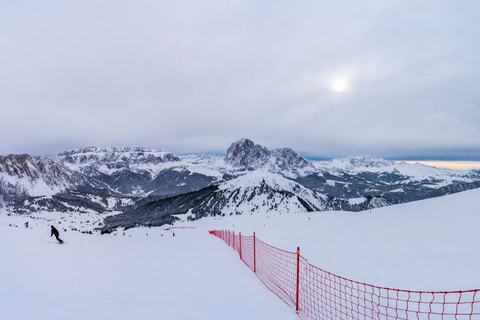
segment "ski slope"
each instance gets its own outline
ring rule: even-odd
[[[21,219],[2,216],[0,222],[0,318],[21,320],[66,319],[72,320],[119,319],[296,319],[295,314],[265,287],[252,272],[236,259],[233,251],[223,245],[202,229],[176,230],[173,238],[172,232],[159,229],[146,229],[130,230],[126,236],[116,235],[89,235],[76,232],[61,232],[60,237],[66,242],[60,246],[50,234],[49,227],[41,222],[39,226],[33,223],[33,229],[26,229]],[[17,220],[18,228],[7,226]]]
[[[247,235],[256,234],[262,241],[285,250],[293,251],[300,245],[302,255],[318,267],[347,278],[375,285],[403,289],[429,291],[480,289],[480,188],[452,195],[357,213],[347,212],[328,212],[276,214],[259,213],[178,222],[176,226],[195,227],[191,229],[138,228],[107,235],[89,235],[72,231],[61,232],[69,224],[84,226],[95,218],[82,215],[66,219],[63,214],[44,214],[49,219],[34,219],[7,215],[4,210],[0,215],[0,309],[4,319],[250,319],[297,319],[294,312],[266,288],[239,259],[238,255],[221,241],[206,232],[211,229],[227,229]],[[50,234],[50,223],[58,226],[65,244],[59,246]],[[22,224],[30,220],[30,228],[26,229]]]
[[[294,251],[300,246],[302,256],[308,259],[310,263],[335,274],[349,279],[379,286],[401,289],[427,291],[467,290],[480,288],[480,188],[456,194],[361,212],[337,212],[333,211],[291,214],[266,214],[239,216],[233,216],[219,220],[198,222],[206,227],[214,225],[213,229],[228,229],[250,236],[254,231],[259,239],[273,246],[289,251]]]

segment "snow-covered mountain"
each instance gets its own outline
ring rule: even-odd
[[[61,162],[70,168],[85,173],[89,173],[96,170],[104,174],[111,175],[119,171],[128,170],[135,173],[149,172],[153,174],[157,172],[162,168],[161,164],[168,162],[176,162],[181,161],[179,157],[165,151],[160,151],[139,147],[87,147],[85,148],[62,152],[58,156]]]
[[[315,166],[290,148],[281,148],[270,151],[268,149],[257,144],[248,139],[242,139],[229,146],[225,159],[225,163],[230,165],[237,171],[243,171],[262,170],[275,173],[279,173],[290,178],[295,178],[299,176],[303,176],[309,173],[315,172]]]
[[[264,213],[274,213],[278,214],[332,210],[358,211],[373,207],[377,208],[389,205],[388,201],[379,197],[367,197],[360,200],[352,201],[330,197],[304,187],[300,184],[276,174],[257,171],[253,171],[242,175],[236,178],[217,185],[208,187],[198,191],[167,198],[149,201],[133,210],[118,215],[110,216],[105,219],[105,225],[102,230],[108,232],[120,227],[127,228],[138,226],[157,226],[173,222],[178,219],[178,215],[187,214],[188,220],[194,220],[208,216],[219,216]]]
[[[66,190],[67,189],[90,185],[82,174],[68,168],[50,158],[38,157],[33,157],[27,154],[15,155],[12,154],[7,156],[0,156],[0,194],[9,199],[14,199],[25,198],[31,196],[37,196],[52,195]]]
[[[343,159],[335,159],[329,163],[315,162],[316,172],[315,174],[300,177],[294,180],[309,188],[332,196],[346,198],[364,197],[370,195],[384,196],[390,203],[400,203],[429,198],[462,191],[480,187],[480,170],[455,170],[424,165],[419,163],[412,164],[387,160],[368,156],[365,157],[355,157]]]
[[[58,158],[61,163],[73,170],[77,170],[87,176],[103,183],[106,187],[115,192],[127,196],[145,196],[149,195],[168,196],[199,190],[215,182],[223,179],[223,174],[214,169],[201,165],[192,161],[192,157],[185,157],[187,161],[183,161],[180,157],[168,152],[138,147],[107,147],[101,148],[89,147],[60,153]]]
[[[353,171],[362,171],[379,169],[396,165],[396,162],[379,158],[377,158],[370,156],[364,156],[362,157],[358,156],[356,157],[347,158],[339,159],[335,159],[327,166],[334,168],[338,170]]]
[[[169,152],[137,147],[90,147],[60,153],[56,159],[18,155],[0,156],[0,191],[10,208],[19,213],[47,211],[74,212],[122,213],[110,218],[109,227],[116,225],[159,225],[175,221],[175,215],[188,213],[192,220],[207,215],[246,214],[256,212],[277,212],[323,210],[343,210],[356,211],[367,210],[369,206],[378,207],[434,197],[480,187],[480,170],[467,171],[444,169],[418,164],[399,163],[392,161],[368,156],[334,160],[329,163],[308,161],[290,148],[283,148],[270,150],[247,139],[242,139],[230,145],[225,156],[199,155],[177,156]]]
[[[476,170],[467,171],[444,169],[418,164],[399,163],[392,161],[368,156],[336,159],[327,164],[318,162],[310,162],[291,149],[285,148],[270,150],[247,139],[241,139],[227,148],[226,157],[198,155],[177,156],[165,151],[159,151],[143,148],[96,148],[92,147],[65,152],[59,154],[59,161],[72,170],[78,171],[116,193],[135,197],[156,196],[167,197],[191,192],[232,179],[247,172],[255,171],[278,174],[284,177],[295,181],[310,189],[335,197],[346,198],[360,198],[368,196],[382,196],[392,203],[401,203],[460,191],[480,187],[480,172]]]

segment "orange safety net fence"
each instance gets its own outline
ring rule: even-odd
[[[243,236],[227,230],[214,230],[209,233],[223,240],[230,246],[239,253],[240,258],[258,277],[267,287],[288,305],[294,308],[301,319],[354,320],[365,320],[369,319],[382,320],[399,319],[403,320],[410,319],[445,320],[449,319],[462,320],[480,319],[480,289],[473,290],[432,292],[426,291],[412,291],[381,287],[347,279],[328,272],[308,263],[306,259],[300,255],[299,251],[293,252],[285,251],[267,244],[253,236]]]

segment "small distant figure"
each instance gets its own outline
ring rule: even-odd
[[[30,222],[26,222],[24,223],[26,228],[28,229],[29,223]]]
[[[59,238],[59,232],[52,224],[51,229],[51,236],[55,235],[56,238],[59,243],[62,244],[63,242],[64,241]]]
[[[173,231],[173,237],[175,237],[175,233]]]

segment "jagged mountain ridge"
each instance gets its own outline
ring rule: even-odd
[[[140,147],[87,147],[80,149],[75,149],[71,151],[64,151],[58,155],[60,162],[80,172],[88,171],[94,169],[106,174],[111,174],[116,171],[120,171],[127,169],[136,173],[141,173],[147,171],[155,172],[160,163],[173,162],[177,162],[181,159],[169,152],[156,150]]]
[[[242,139],[230,145],[224,158],[212,156],[198,156],[192,155],[179,157],[164,151],[158,151],[142,148],[87,148],[61,153],[59,157],[60,161],[72,169],[77,169],[89,177],[98,180],[112,190],[127,196],[172,196],[193,191],[231,179],[245,172],[260,171],[280,174],[287,178],[292,179],[306,187],[331,196],[345,198],[353,198],[369,196],[385,196],[392,204],[431,197],[473,188],[480,187],[480,172],[473,170],[466,172],[462,171],[436,168],[419,164],[415,165],[366,156],[343,159],[334,159],[330,164],[321,164],[308,161],[290,148],[283,148],[270,150],[247,139]],[[145,154],[148,154],[154,163],[149,163]]]
[[[89,147],[61,153],[58,156],[59,161],[73,170],[81,172],[88,177],[100,181],[112,191],[128,196],[137,196],[141,197],[150,195],[157,196],[171,196],[198,190],[228,177],[216,170],[206,173],[209,169],[200,170],[198,165],[184,161],[178,156],[168,152],[138,147]]]
[[[115,147],[99,148],[91,147],[60,153],[57,159],[40,158],[31,163],[43,162],[56,169],[48,170],[30,169],[33,165],[13,167],[4,165],[0,176],[9,178],[0,181],[0,192],[16,202],[12,207],[16,212],[51,211],[70,212],[92,210],[99,213],[117,211],[123,213],[115,219],[126,221],[129,214],[136,214],[147,223],[166,223],[174,218],[175,214],[184,214],[190,211],[193,219],[208,215],[245,213],[259,211],[263,212],[280,208],[284,211],[303,210],[365,210],[370,205],[381,206],[423,199],[480,187],[480,170],[462,171],[436,168],[423,165],[402,163],[371,157],[356,157],[344,159],[336,159],[327,164],[307,160],[291,149],[285,148],[269,150],[245,138],[231,144],[225,157],[200,155],[176,156],[168,152],[134,147]],[[59,180],[57,189],[54,184],[45,194],[31,192],[34,177],[40,177],[42,182]],[[293,191],[292,185],[303,192],[302,196]],[[148,209],[159,219],[149,217]],[[256,201],[266,195],[272,197],[265,200]],[[255,175],[258,179],[254,181],[248,180]],[[8,185],[1,185],[3,181],[8,181]],[[23,173],[16,176],[12,172]]]
[[[18,199],[33,196],[51,195],[62,192],[68,189],[84,187],[85,188],[94,187],[94,184],[89,181],[81,174],[64,166],[50,158],[40,157],[34,157],[26,154],[16,155],[11,154],[6,156],[0,156],[0,192],[6,199]]]
[[[278,173],[291,178],[304,175],[307,173],[313,173],[315,170],[315,166],[290,148],[283,148],[275,149],[271,151],[266,148],[259,145],[248,139],[241,139],[230,146],[225,157],[225,163],[232,166],[237,171],[249,171],[261,169],[265,170],[269,172]]]

